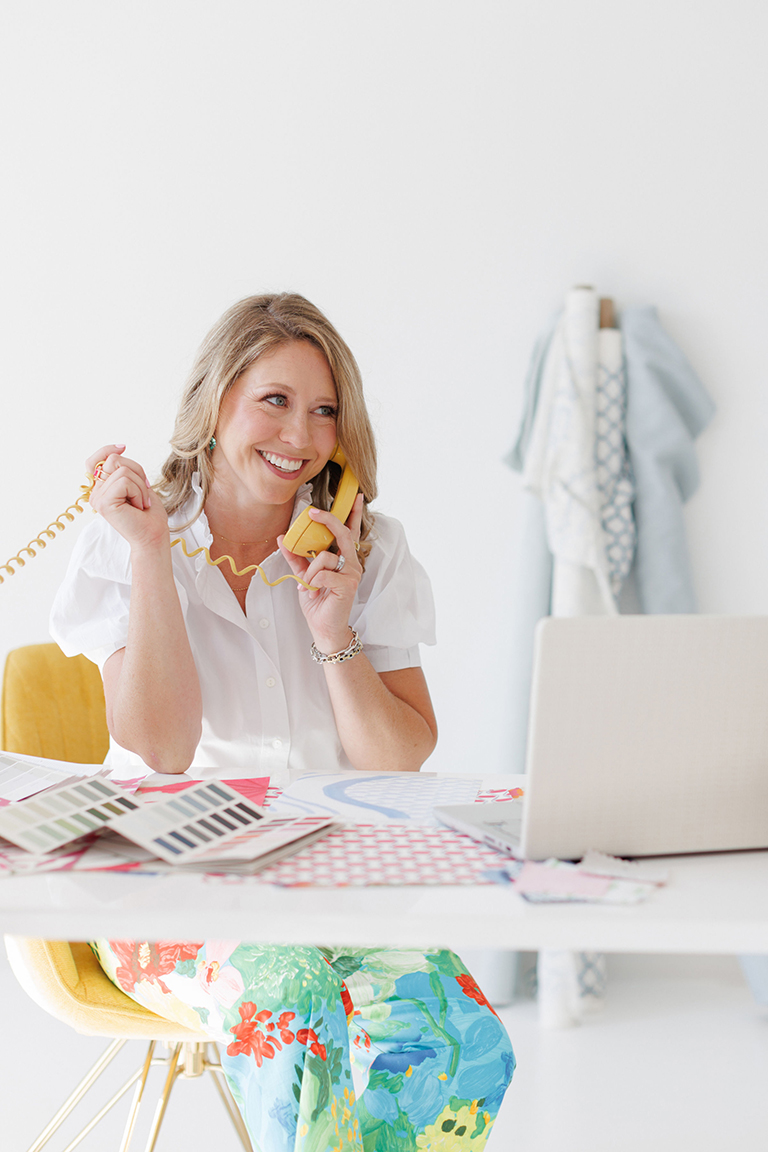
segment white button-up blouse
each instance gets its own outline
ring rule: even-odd
[[[203,554],[188,560],[177,546],[172,551],[174,578],[200,682],[203,705],[202,735],[192,766],[231,769],[282,778],[288,768],[330,771],[351,767],[340,742],[322,668],[310,656],[311,636],[300,607],[294,580],[269,588],[255,572],[247,593],[245,615],[219,569],[208,564]],[[374,669],[381,672],[420,665],[419,643],[434,644],[434,608],[429,580],[420,564],[411,557],[400,522],[378,513],[370,536],[372,544],[350,617]],[[131,575],[129,544],[99,516],[81,532],[64,581],[54,601],[50,624],[52,636],[68,657],[82,652],[102,669],[109,656],[127,644]],[[170,520],[172,535],[182,535],[190,552],[203,545],[212,547],[212,537],[204,511],[182,533],[177,529],[202,501],[197,481],[189,504]],[[106,762],[123,774],[125,768],[148,771],[139,757],[112,742]],[[291,570],[277,551],[262,563],[270,581]],[[293,518],[310,503],[310,486],[305,484],[297,495]]]

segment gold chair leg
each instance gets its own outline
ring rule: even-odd
[[[39,1152],[57,1130],[101,1074],[111,1062],[126,1042],[124,1039],[113,1041],[68,1098],[43,1131],[30,1147],[27,1152]]]
[[[92,1118],[76,1137],[61,1152],[72,1152],[110,1110],[128,1091],[134,1085],[141,1075],[141,1069],[137,1069],[116,1093],[110,1099]],[[154,1064],[159,1061],[150,1061]]]
[[[164,1066],[167,1070],[164,1087],[156,1108],[145,1152],[154,1152],[173,1086],[180,1075],[196,1078],[206,1072],[211,1072],[214,1085],[245,1152],[253,1152],[253,1147],[241,1113],[228,1086],[215,1043],[178,1043],[169,1048],[168,1058],[159,1058],[154,1055],[156,1041],[151,1041],[144,1062],[67,1146],[62,1152],[72,1152],[135,1083],[136,1089],[124,1131],[119,1152],[128,1152],[150,1070],[154,1066]],[[55,1133],[125,1044],[126,1040],[114,1040],[62,1106],[27,1152],[39,1152]],[[213,1048],[216,1059],[208,1059],[208,1046]]]
[[[119,1152],[128,1152],[129,1147],[140,1106],[149,1071],[153,1063],[153,1057],[155,1045],[155,1041],[150,1041],[147,1054],[141,1073],[141,1077],[137,1085],[121,1143]]]
[[[183,1047],[183,1043],[177,1043],[174,1047],[168,1066],[168,1071],[163,1091],[159,1099],[146,1147],[146,1152],[154,1152],[156,1143],[173,1086],[180,1071],[177,1066]]]
[[[231,1121],[244,1148],[245,1152],[253,1152],[253,1147],[241,1113],[231,1093],[222,1067],[219,1061],[206,1061],[205,1070],[212,1073],[213,1082]],[[218,1056],[218,1049],[215,1043],[211,1045]]]

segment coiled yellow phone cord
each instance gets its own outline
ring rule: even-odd
[[[4,584],[3,570],[10,575],[15,575],[17,570],[24,567],[26,562],[22,554],[27,553],[29,558],[35,557],[38,550],[45,549],[48,541],[56,538],[58,532],[63,532],[67,524],[75,520],[73,513],[82,513],[84,509],[83,505],[89,502],[96,478],[90,473],[86,473],[89,483],[81,485],[81,495],[35,538],[4,564],[0,565],[0,584]],[[305,588],[314,588],[292,573],[283,575],[275,581],[270,581],[261,566],[257,564],[247,566],[241,570],[237,568],[233,557],[226,555],[213,559],[208,548],[203,546],[189,553],[185,541],[180,535],[171,541],[171,548],[179,544],[185,557],[191,559],[203,553],[208,565],[216,567],[228,561],[232,572],[236,576],[242,576],[257,570],[267,586],[274,587],[286,580],[294,580]]]
[[[234,575],[241,576],[255,571],[259,573],[266,585],[273,588],[286,580],[294,580],[307,589],[318,590],[313,586],[308,584],[300,578],[292,573],[283,575],[273,582],[268,579],[263,569],[258,564],[250,565],[240,570],[235,566],[235,560],[230,556],[226,555],[213,559],[207,546],[202,546],[191,552],[187,551],[186,541],[181,536],[173,538],[170,546],[180,545],[183,553],[189,560],[203,553],[207,563],[212,566],[218,566],[227,561]]]
[[[29,559],[37,556],[37,549],[45,549],[48,541],[56,538],[57,532],[62,532],[66,527],[66,522],[72,522],[75,518],[73,512],[82,513],[84,509],[83,505],[89,501],[91,491],[95,482],[94,477],[87,472],[89,483],[81,486],[81,493],[79,497],[35,538],[4,564],[0,565],[0,585],[6,581],[1,572],[5,571],[10,575],[15,575],[17,569],[23,568],[26,562],[22,554],[27,553]],[[11,566],[15,564],[16,568]]]

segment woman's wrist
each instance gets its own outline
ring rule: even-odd
[[[327,658],[336,656],[344,652],[353,644],[358,634],[348,625],[343,629],[318,635],[313,634],[312,654],[314,659],[320,662],[326,662]]]
[[[133,544],[130,549],[130,556],[132,572],[136,575],[140,571],[162,573],[172,573],[172,565],[170,543],[170,537],[166,540],[162,540],[151,543]]]

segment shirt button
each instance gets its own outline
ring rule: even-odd
[[[269,620],[263,617],[259,622],[259,626],[263,629],[267,629],[270,624]]]
[[[272,742],[272,747],[275,749],[280,749],[283,743],[281,739],[274,739]]]
[[[275,678],[270,676],[266,680],[266,686],[271,687],[275,686],[276,682]]]

